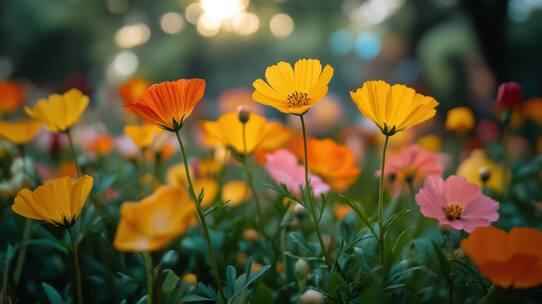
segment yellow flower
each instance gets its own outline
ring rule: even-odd
[[[199,174],[191,170],[190,173],[193,179],[192,181],[193,183],[194,189],[197,195],[203,190],[205,194],[201,203],[203,207],[206,207],[213,203],[219,190],[219,186],[215,179],[210,177]],[[181,164],[173,166],[168,169],[166,179],[168,185],[174,185],[187,187],[188,183],[187,179],[184,165]]]
[[[419,146],[431,152],[437,153],[441,151],[442,146],[442,142],[441,138],[435,135],[434,135],[429,134],[419,138],[416,142]]]
[[[243,202],[247,201],[251,195],[251,190],[244,181],[238,180],[232,180],[224,184],[222,191],[222,201],[228,201],[228,205],[232,206],[236,206]]]
[[[16,121],[0,121],[0,135],[6,139],[17,145],[22,145],[27,143],[33,139],[37,134],[39,130],[40,124],[33,120],[20,120]]]
[[[351,97],[361,113],[374,122],[381,130],[386,135],[390,136],[398,132],[422,123],[430,119],[435,116],[436,112],[435,107],[439,104],[434,98],[422,95],[410,88],[400,84],[391,85],[383,81],[366,81],[362,87],[350,92]]]
[[[457,107],[448,111],[446,121],[446,129],[450,131],[462,133],[470,131],[474,126],[475,122],[474,115],[470,108],[466,107]]]
[[[182,277],[182,281],[185,282],[192,284],[197,284],[198,279],[196,274],[192,273],[187,273]]]
[[[141,126],[135,125],[128,125],[124,127],[124,132],[134,143],[136,145],[141,148],[145,148],[151,145],[156,135],[161,133],[162,129],[154,125],[150,124],[145,124]]]
[[[53,179],[40,186],[33,191],[26,188],[19,191],[12,206],[14,212],[24,217],[36,220],[48,222],[55,225],[72,226],[79,216],[93,185],[93,178],[86,175],[76,179],[68,177],[64,177]]]
[[[457,174],[466,178],[467,180],[480,186],[485,186],[500,194],[505,186],[503,178],[504,172],[502,167],[488,158],[483,150],[475,150],[461,163],[457,170]],[[487,178],[487,182],[483,182],[482,178]]]
[[[78,121],[88,105],[89,100],[87,96],[82,94],[78,89],[71,89],[62,95],[58,94],[49,95],[48,99],[41,99],[35,104],[33,108],[25,107],[25,110],[27,114],[44,124],[49,131],[56,132],[65,132],[74,125]]]
[[[165,246],[171,241],[184,234],[195,219],[195,206],[190,200],[186,192],[185,187],[179,186],[164,186],[156,191],[151,195],[144,198],[138,202],[126,202],[121,205],[121,217],[114,241],[114,246],[118,251],[138,252],[158,250]]]
[[[302,115],[323,98],[327,93],[328,89],[328,85],[333,75],[333,68],[327,64],[322,71],[321,61],[314,59],[301,59],[296,62],[294,68],[287,62],[280,62],[267,68],[265,74],[267,82],[259,78],[253,82],[254,91],[251,97],[256,101],[265,105],[271,106],[284,113],[291,114]]]
[[[245,124],[246,139],[246,148],[243,136],[243,124],[238,118],[238,114],[234,112],[222,115],[217,121],[204,121],[199,124],[205,135],[205,140],[207,144],[212,146],[221,145],[232,149],[240,154],[249,154],[265,142],[267,138],[272,140],[274,136],[280,136],[280,134],[271,133],[279,129],[274,124],[268,123],[266,119],[262,116],[252,113],[249,119]]]

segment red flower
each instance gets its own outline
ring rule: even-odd
[[[497,100],[497,104],[501,107],[507,110],[513,110],[522,102],[523,98],[523,94],[522,87],[519,83],[513,82],[508,82],[500,85],[499,88]]]

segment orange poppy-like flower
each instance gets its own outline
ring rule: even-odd
[[[339,144],[330,139],[321,139],[309,138],[308,143],[308,149],[309,167],[311,172],[319,176],[335,191],[344,191],[353,184],[359,175],[361,170],[355,164],[353,152],[347,146]],[[303,145],[302,138],[297,138],[294,142],[293,151],[300,159],[304,159]]]
[[[155,191],[153,194],[144,198],[138,202],[126,202],[122,204],[120,212],[121,217],[114,241],[114,247],[118,250],[123,251],[134,252],[155,251],[160,249],[176,238],[181,237],[195,220],[195,206],[188,197],[184,186],[164,186]]]
[[[18,107],[21,103],[23,101],[24,91],[21,85],[15,82],[11,81],[0,81],[0,114],[8,114],[16,111]]]
[[[481,273],[490,279],[494,284],[504,288],[514,288],[518,289],[535,287],[542,284],[542,232],[536,229],[527,227],[513,228],[508,234],[501,229],[490,226],[488,227],[478,228],[471,233],[468,238],[461,241],[461,249],[472,259],[479,269]]]
[[[143,93],[150,85],[148,81],[142,77],[138,76],[135,76],[120,85],[118,89],[118,93],[125,103],[132,103],[137,101],[141,97]]]
[[[333,75],[333,69],[330,65],[326,65],[323,70],[319,60],[315,59],[301,59],[296,62],[294,68],[288,63],[282,61],[267,68],[265,74],[267,82],[259,78],[253,82],[254,91],[251,97],[256,101],[265,105],[271,106],[284,113],[291,114],[302,115],[323,98],[328,93],[328,85]]]
[[[33,108],[28,107],[24,108],[27,114],[44,124],[46,128],[52,132],[65,132],[74,125],[76,124],[87,107],[90,99],[80,91],[76,89],[72,89],[62,94],[53,94],[49,95],[48,99],[41,99],[35,104]]]
[[[35,220],[48,222],[55,225],[69,226],[73,225],[79,216],[93,185],[93,178],[86,175],[76,179],[68,177],[62,177],[50,180],[46,182],[32,191],[26,188],[19,191],[12,206],[12,210],[19,215]]]
[[[107,134],[103,134],[95,139],[93,143],[90,146],[91,151],[99,155],[105,155],[110,153],[113,149],[114,144],[114,140],[111,135]]]
[[[156,126],[151,124],[145,124],[141,126],[133,125],[128,125],[124,127],[124,132],[134,143],[136,145],[141,148],[145,148],[149,146],[154,142],[155,136],[162,132],[162,130]]]
[[[136,101],[124,103],[124,107],[147,122],[155,124],[167,130],[176,131],[182,127],[186,118],[191,114],[195,106],[197,105],[204,95],[206,83],[203,79],[194,78],[192,79],[182,79],[175,81],[170,81],[154,84],[143,92],[141,98]]]
[[[353,208],[348,205],[344,204],[335,204],[333,207],[333,212],[336,218],[340,220],[342,220],[349,214],[353,212]]]
[[[20,120],[16,121],[0,121],[0,136],[8,140],[17,145],[22,145],[27,143],[36,137],[39,131],[40,123],[36,121],[32,120]]]

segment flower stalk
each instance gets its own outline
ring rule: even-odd
[[[191,197],[196,205],[196,211],[197,217],[201,225],[202,225],[210,256],[213,277],[217,286],[220,296],[222,300],[226,301],[226,299],[219,276],[217,263],[214,249],[208,227],[205,216],[204,211],[201,205],[201,201],[195,191],[193,185],[190,173],[189,166],[186,153],[183,142],[178,129],[175,133],[181,149],[181,153],[185,169],[188,185],[188,189]]]
[[[305,124],[303,115],[299,115],[302,127],[303,142],[304,154],[304,163],[305,183],[309,199],[311,218],[312,218],[315,229],[325,262],[331,270],[332,264],[327,252],[325,244],[323,240],[319,225],[318,217],[316,213],[316,208],[310,182],[309,175],[309,166],[307,141],[307,137]]]
[[[384,226],[383,203],[384,197],[384,178],[385,180],[384,171],[386,159],[386,152],[389,140],[390,135],[385,135],[385,139],[382,151],[382,158],[380,171],[379,188],[379,197],[377,209],[377,216],[379,228],[379,238],[378,240],[379,244],[381,265],[384,267],[385,261],[385,254],[384,249],[385,244],[384,239],[385,235]]]
[[[65,132],[68,138],[70,148],[74,162],[76,167],[77,177],[82,176],[82,171],[80,166],[79,165],[78,161],[77,154],[73,141],[73,137],[72,137],[70,129],[69,129]]]
[[[78,242],[74,235],[73,231],[73,227],[69,227],[68,230],[72,244],[72,251],[74,260],[75,272],[76,281],[77,295],[77,302],[78,304],[82,304],[83,302],[82,284],[81,279],[81,274],[79,258],[78,253]]]
[[[143,258],[146,272],[147,282],[147,302],[148,304],[152,304],[154,299],[154,291],[153,270],[153,266],[152,257],[150,253],[151,252],[145,251],[147,252],[142,253]]]
[[[26,258],[27,244],[31,234],[32,223],[32,219],[26,219],[24,228],[23,232],[23,236],[19,253],[17,260],[15,269],[14,274],[14,281],[17,285],[19,282],[24,264],[25,258]],[[23,166],[23,176],[21,184],[21,189],[24,188],[26,179],[26,162],[24,145],[19,145],[20,157],[22,158]]]

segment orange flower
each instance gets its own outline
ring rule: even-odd
[[[334,191],[344,191],[354,183],[360,173],[360,169],[355,165],[353,152],[347,146],[336,143],[330,139],[321,139],[309,138],[308,143],[309,167],[311,172],[321,177]],[[294,143],[293,151],[300,159],[304,159],[302,139],[298,138]]]
[[[197,78],[191,79],[182,79],[175,81],[171,81],[154,84],[150,87],[146,89],[139,100],[131,102],[125,102],[123,106],[147,122],[155,124],[167,130],[174,131],[178,131],[183,125],[184,121],[192,112],[193,108],[197,105],[204,95],[205,87],[205,81]]]
[[[40,123],[36,121],[32,120],[20,120],[16,121],[0,121],[0,136],[8,140],[17,145],[22,145],[30,141],[35,138],[39,131]]]
[[[349,214],[354,211],[353,210],[351,206],[344,204],[335,204],[333,207],[333,213],[334,213],[336,218],[340,220],[342,220]]]
[[[0,114],[8,114],[16,111],[16,110],[23,100],[24,91],[21,85],[15,82],[11,81],[0,81]]]
[[[524,227],[518,228],[513,228],[508,234],[502,230],[491,226],[489,227],[479,228],[472,232],[467,239],[461,240],[461,248],[474,262],[482,273],[490,279],[494,284],[504,288],[512,287],[517,289],[534,287],[542,284],[542,232],[536,229]]]
[[[136,76],[127,81],[120,85],[118,89],[118,93],[125,103],[132,103],[137,101],[141,97],[143,93],[150,85],[148,81],[142,77]]]
[[[105,155],[110,153],[113,149],[114,141],[110,134],[104,134],[95,139],[91,146],[91,150],[95,153],[99,155]]]
[[[533,98],[524,103],[521,110],[524,116],[529,119],[532,120],[538,124],[542,124],[542,98]]]
[[[158,250],[165,246],[171,241],[185,233],[185,232],[195,220],[195,206],[190,200],[186,192],[185,187],[175,186],[166,186],[159,189],[149,196],[136,203],[130,202],[125,202],[121,207],[121,219],[115,237],[114,246],[117,250],[133,252],[153,251]]]

